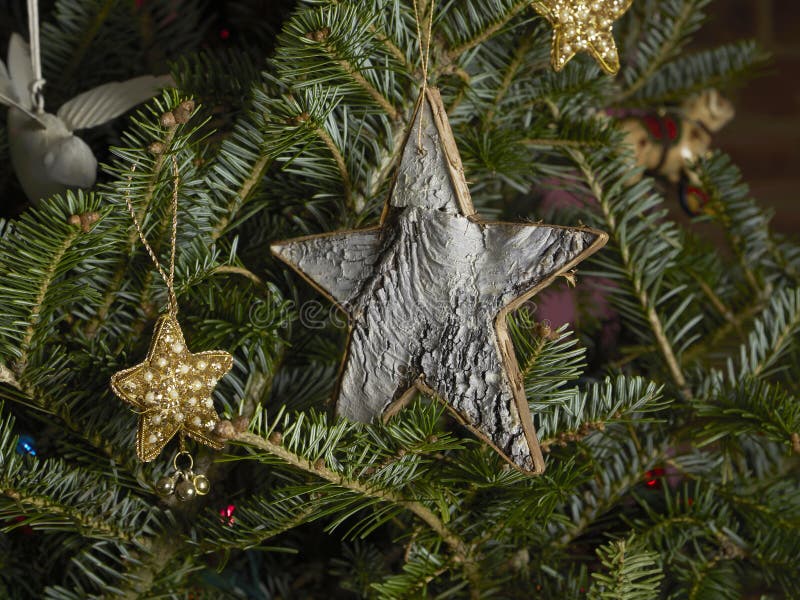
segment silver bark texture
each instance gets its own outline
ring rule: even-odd
[[[497,449],[512,464],[525,472],[542,472],[543,464],[511,345],[506,334],[505,313],[605,243],[604,233],[585,229],[530,224],[484,223],[474,215],[459,157],[438,94],[429,92],[420,102],[402,154],[391,195],[379,228],[312,236],[274,245],[272,250],[346,310],[351,317],[351,334],[338,394],[337,413],[365,423],[381,417],[406,398],[414,386],[433,392],[469,427]]]

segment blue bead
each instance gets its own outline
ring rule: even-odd
[[[27,454],[32,456],[36,456],[37,452],[34,445],[35,441],[31,436],[25,435],[21,435],[18,440],[16,447],[16,451],[20,454]]]

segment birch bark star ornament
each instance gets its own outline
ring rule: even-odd
[[[287,263],[350,315],[351,330],[338,389],[337,414],[362,423],[389,417],[403,407],[417,389],[437,398],[464,424],[519,470],[539,475],[545,468],[506,323],[507,314],[605,244],[608,235],[596,230],[523,223],[483,222],[474,211],[459,155],[438,90],[426,88],[421,95],[404,146],[391,193],[378,227],[311,236],[272,244],[273,253]]]
[[[546,18],[553,28],[551,59],[554,70],[558,72],[580,51],[589,52],[607,74],[614,75],[619,71],[620,65],[619,58],[612,30],[614,22],[623,16],[631,6],[633,0],[535,0],[532,7],[541,15]]]

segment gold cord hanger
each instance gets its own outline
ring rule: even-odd
[[[178,195],[180,176],[177,161],[174,155],[171,157],[173,169],[173,191],[171,207],[172,213],[172,222],[169,273],[164,271],[156,254],[148,242],[136,215],[130,196],[133,178],[137,165],[133,164],[128,179],[128,183],[125,193],[125,201],[139,237],[165,283],[167,287],[169,298],[169,314],[174,317],[178,314],[177,300],[174,285],[174,279],[177,233]]]
[[[421,17],[418,6],[417,0],[413,0],[413,4],[421,61],[422,73],[421,96],[424,98],[426,94],[428,81],[433,17],[435,5],[435,0],[431,0],[428,15],[428,19],[427,36],[423,39]],[[422,123],[421,121],[418,130],[418,138],[417,143],[419,151],[423,151],[422,142]]]

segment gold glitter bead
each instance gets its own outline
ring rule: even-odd
[[[160,495],[164,496],[168,496],[172,494],[175,490],[175,480],[167,476],[163,476],[156,481],[155,488],[156,492]]]
[[[208,478],[204,475],[195,475],[193,482],[197,495],[203,496],[209,493],[210,489],[210,482]]]
[[[175,494],[177,498],[181,501],[187,501],[192,500],[195,496],[197,492],[193,482],[189,479],[185,479],[179,483],[175,487]]]

